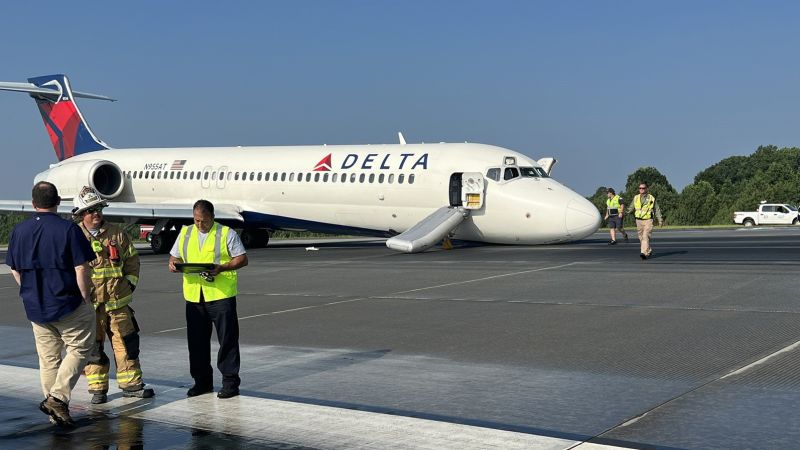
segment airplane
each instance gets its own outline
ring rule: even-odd
[[[247,248],[266,247],[272,230],[304,231],[386,237],[388,247],[408,254],[423,251],[448,239],[498,244],[551,244],[581,240],[597,231],[601,221],[598,209],[588,200],[550,177],[555,158],[534,160],[518,152],[496,146],[473,143],[407,144],[402,134],[398,133],[400,144],[157,148],[112,148],[93,133],[74,100],[78,98],[115,101],[109,97],[72,90],[68,77],[61,74],[29,78],[27,83],[0,82],[0,90],[29,93],[38,106],[58,161],[34,177],[34,183],[45,180],[56,185],[63,200],[58,212],[69,214],[71,201],[85,185],[95,188],[109,203],[104,215],[127,223],[153,224],[151,247],[155,253],[168,253],[181,226],[192,222],[192,206],[197,199],[207,199],[215,205],[216,221],[241,230],[241,239]],[[29,201],[0,200],[0,211],[33,212]]]

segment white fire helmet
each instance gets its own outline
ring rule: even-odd
[[[75,197],[73,202],[75,207],[72,212],[76,217],[86,210],[96,206],[106,207],[107,203],[96,190],[88,186],[84,186],[81,190],[79,194]]]

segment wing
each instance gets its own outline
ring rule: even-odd
[[[154,203],[116,202],[108,202],[108,206],[102,211],[106,217],[157,219],[161,218],[184,219],[192,220],[193,216],[192,211],[193,203]],[[240,206],[229,204],[214,204],[215,219],[228,220],[243,222],[242,211]],[[6,200],[0,200],[0,211],[24,213],[30,214],[35,211],[30,201]],[[58,214],[71,214],[74,206],[62,204],[58,208]]]

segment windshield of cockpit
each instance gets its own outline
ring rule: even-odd
[[[549,176],[541,167],[505,167],[501,168],[497,167],[487,169],[486,178],[496,181],[508,181],[520,178],[549,178]]]

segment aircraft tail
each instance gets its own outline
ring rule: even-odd
[[[108,97],[75,91],[71,89],[68,78],[61,74],[52,75],[29,78],[27,83],[0,82],[0,90],[27,92],[36,102],[58,159],[60,161],[76,155],[99,150],[111,148],[93,134],[73,98],[78,97],[114,101]]]

